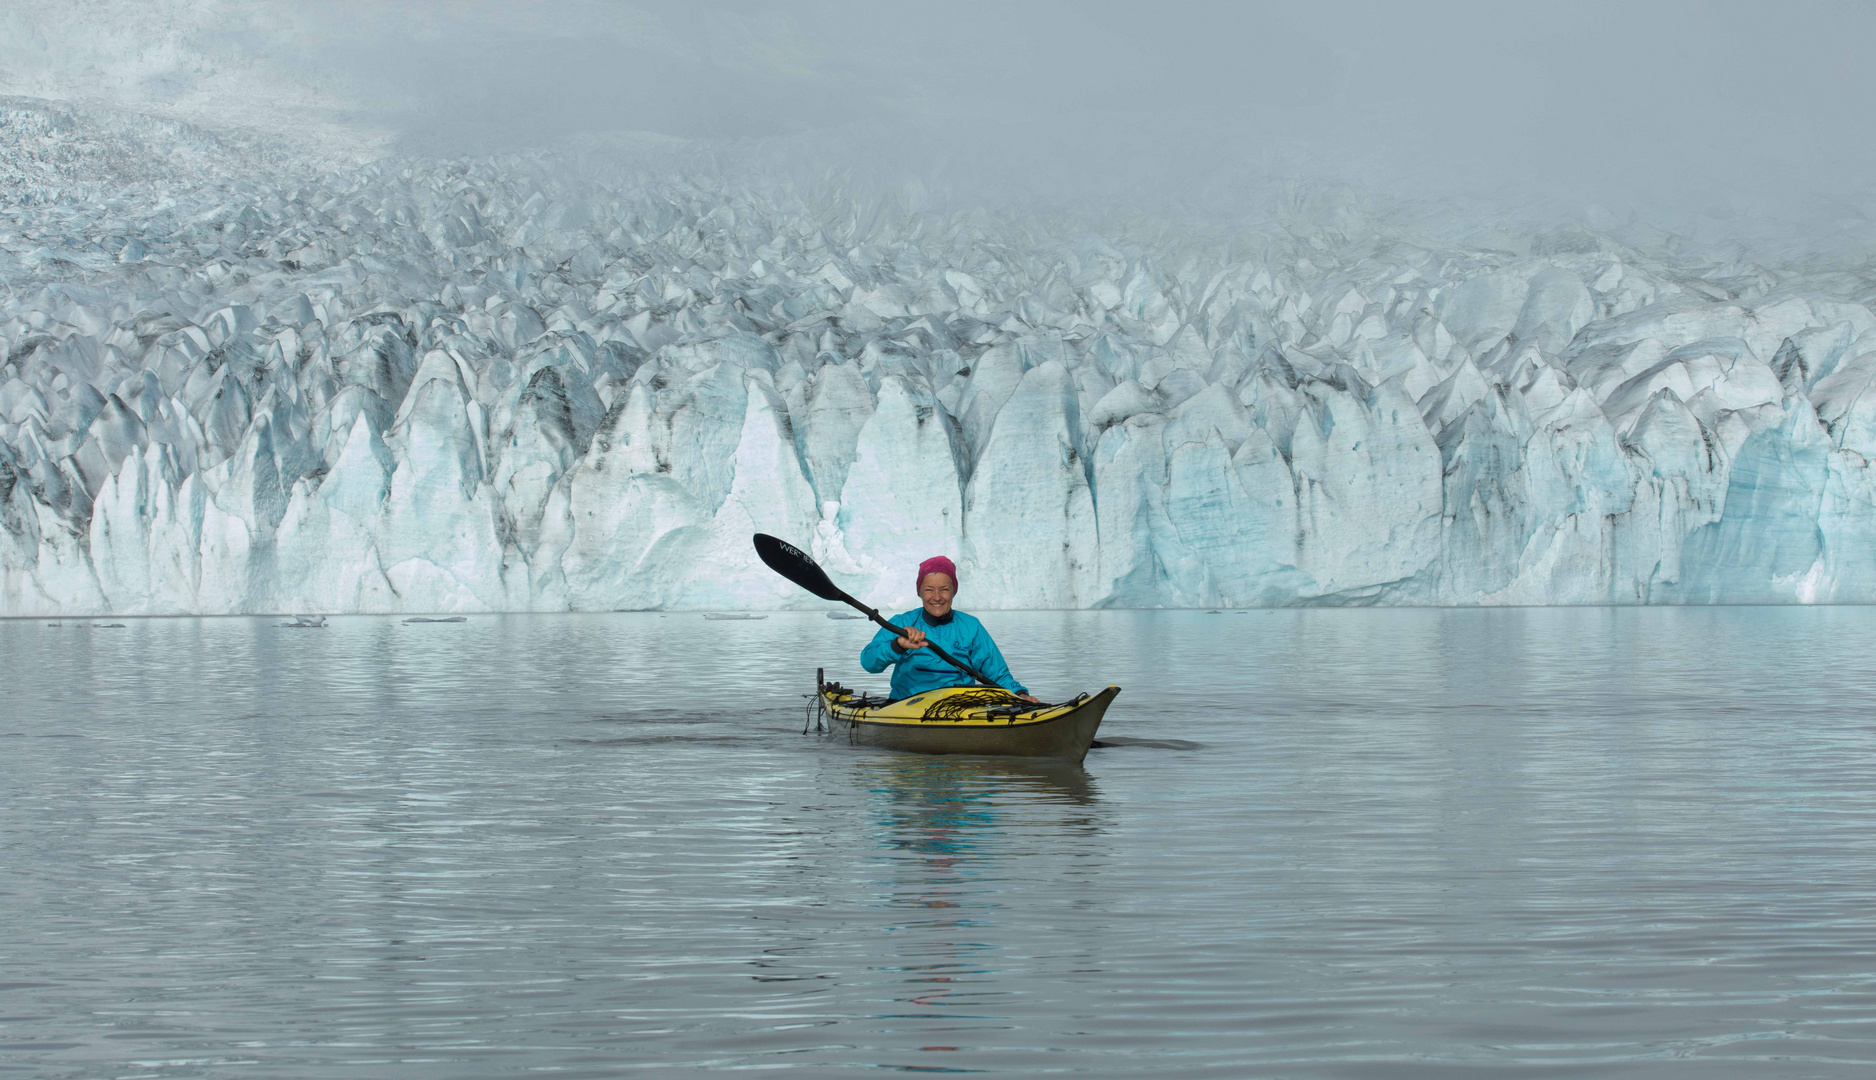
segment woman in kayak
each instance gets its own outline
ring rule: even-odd
[[[893,665],[890,697],[900,699],[938,688],[976,685],[971,678],[941,659],[926,646],[934,644],[1027,702],[1038,702],[1011,674],[994,641],[976,618],[951,608],[958,586],[955,564],[942,555],[921,562],[916,585],[922,606],[892,617],[889,621],[904,631],[897,636],[882,628],[861,653],[861,662],[867,672],[878,673]]]

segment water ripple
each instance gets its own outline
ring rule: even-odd
[[[335,618],[321,635],[287,634],[267,619],[143,620],[76,646],[27,622],[0,623],[9,684],[1,712],[0,837],[0,1069],[38,1076],[379,1077],[551,1070],[568,1076],[685,1075],[740,1068],[1241,1077],[1518,1075],[1863,1076],[1876,1054],[1876,827],[1870,670],[1838,658],[1876,622],[1864,609],[1272,612],[1223,635],[1198,613],[1011,613],[987,617],[1024,681],[1061,697],[1113,681],[1126,687],[1085,769],[886,754],[800,734],[804,656],[843,674],[869,630],[804,614],[739,625],[733,650],[710,623],[630,615],[481,617],[441,635],[410,635],[392,619]]]

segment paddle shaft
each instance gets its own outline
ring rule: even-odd
[[[759,558],[774,571],[811,593],[823,599],[843,602],[861,612],[881,627],[893,631],[895,638],[903,636],[905,628],[891,623],[877,611],[868,607],[838,588],[806,552],[776,537],[758,533],[752,539]],[[997,683],[955,658],[928,639],[925,645],[944,661],[984,686],[999,687]]]
[[[928,638],[925,647],[932,650],[938,657],[985,686],[994,687],[1000,685],[973,668],[952,656]],[[881,615],[877,610],[868,608],[853,598],[842,593],[841,599],[865,614],[878,625],[893,632],[896,638],[904,635],[905,628],[892,623]]]

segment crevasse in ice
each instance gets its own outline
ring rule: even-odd
[[[1876,601],[1876,331],[1867,282],[1641,250],[1581,229],[1526,237],[1517,250],[1431,237],[1380,216],[1312,227],[1173,230],[915,210],[833,185],[812,192],[664,174],[594,175],[529,157],[375,165],[309,176],[263,167],[191,184],[61,192],[14,182],[0,209],[0,613],[530,610],[803,606],[815,602],[754,562],[752,531],[792,537],[864,600],[905,603],[915,562],[942,551],[959,557],[967,607]]]

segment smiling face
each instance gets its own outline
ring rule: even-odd
[[[952,580],[947,574],[939,573],[926,574],[921,580],[918,590],[926,615],[934,619],[942,619],[950,614],[955,590]]]

